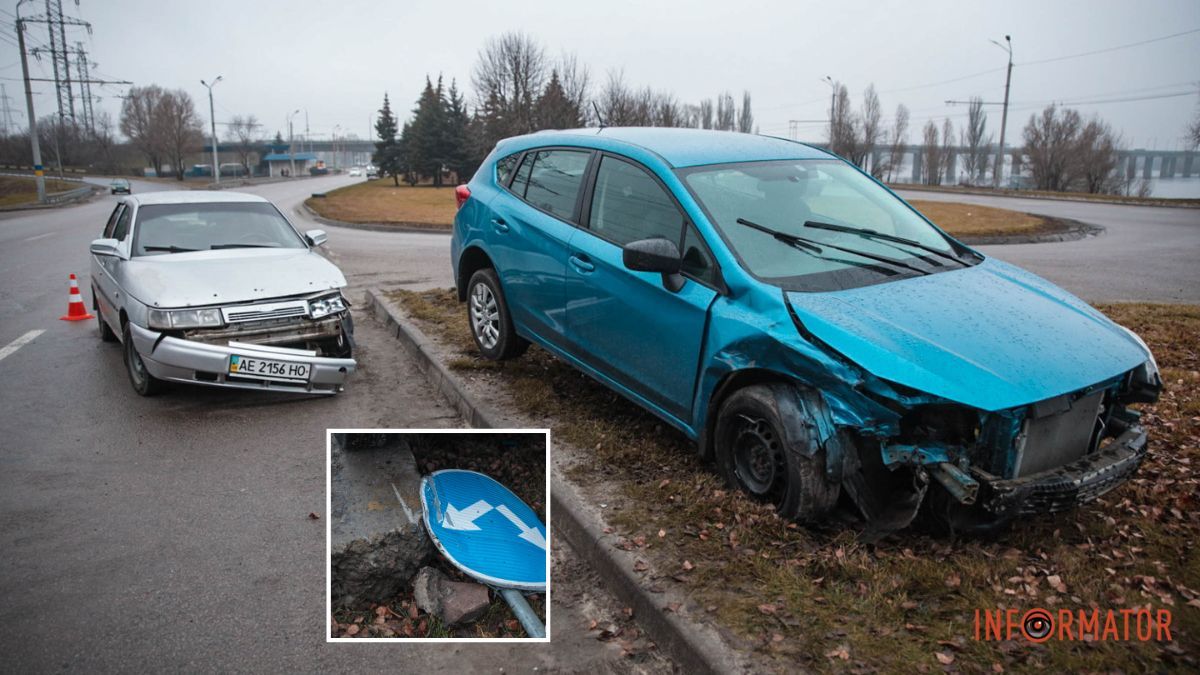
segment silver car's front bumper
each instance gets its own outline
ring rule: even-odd
[[[303,350],[239,343],[234,346],[214,345],[167,336],[160,332],[144,328],[131,323],[130,327],[133,343],[150,374],[159,379],[180,382],[245,389],[322,394],[332,394],[338,392],[348,377],[357,367],[354,359],[320,357]],[[312,372],[308,382],[261,380],[232,376],[228,373],[230,357],[235,354],[241,356],[310,364]]]

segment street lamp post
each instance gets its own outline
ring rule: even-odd
[[[37,193],[39,203],[44,203],[46,199],[46,190],[44,172],[41,156],[34,105],[26,53],[24,35],[24,23],[20,15],[20,7],[29,0],[20,0],[15,9],[17,16],[16,26],[25,91],[25,95],[28,117],[28,122]]]
[[[294,146],[294,138],[292,118],[301,111],[298,109],[288,114],[287,121],[289,132],[289,149],[290,173],[289,178],[295,178],[295,161],[294,157],[295,153]]]
[[[1005,45],[994,40],[990,41],[1006,51],[1008,55],[1008,59],[1004,100],[1003,105],[999,144],[999,152],[996,159],[993,174],[993,188],[999,188],[1003,166],[1003,160],[1005,148],[1005,137],[1012,67],[1013,68],[1011,39],[1011,35],[1005,35]]]
[[[219,76],[213,80],[210,84],[201,79],[201,84],[207,88],[210,102],[210,116],[212,139],[213,171],[214,181],[218,185],[220,181],[218,151],[217,146],[217,137],[215,125],[215,112],[212,89],[217,84],[223,80],[223,76]]]
[[[827,75],[820,80],[831,86],[830,129],[830,151],[834,151],[833,147],[834,143],[835,130],[834,127],[835,105],[837,90],[837,86],[832,77]]]

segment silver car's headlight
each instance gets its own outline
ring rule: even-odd
[[[346,303],[340,294],[315,299],[310,301],[309,306],[309,314],[312,319],[319,319],[334,314],[340,313],[346,309]]]
[[[150,328],[160,330],[197,328],[206,327],[219,327],[224,323],[219,309],[211,308],[207,309],[161,310],[150,309],[148,316],[148,323]]]

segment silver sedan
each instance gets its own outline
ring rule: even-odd
[[[91,242],[91,284],[101,340],[123,343],[125,365],[134,389],[143,396],[157,393],[166,381],[259,390],[330,394],[340,391],[357,364],[353,359],[353,325],[347,301],[340,290],[347,284],[339,268],[314,251],[327,240],[321,229],[299,233],[271,202],[251,194],[178,191],[124,197],[110,215],[101,238]]]

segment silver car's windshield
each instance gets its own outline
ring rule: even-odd
[[[957,263],[959,251],[946,237],[902,202],[851,166],[838,160],[800,160],[743,163],[696,167],[678,172],[745,268],[760,279],[798,290],[825,290],[869,284],[922,273],[945,271],[976,262],[968,257]],[[790,236],[808,239],[817,247],[804,248],[782,243],[778,238],[739,223],[741,218]],[[892,237],[892,241],[834,229],[838,228],[868,230]],[[829,224],[834,228],[805,227],[805,223]],[[901,260],[905,265],[886,264],[879,260]],[[897,236],[920,245],[898,243]]]
[[[305,248],[306,243],[274,206],[268,203],[241,202],[227,203],[154,204],[140,206],[134,231],[133,256],[159,255],[202,250],[237,248]]]

